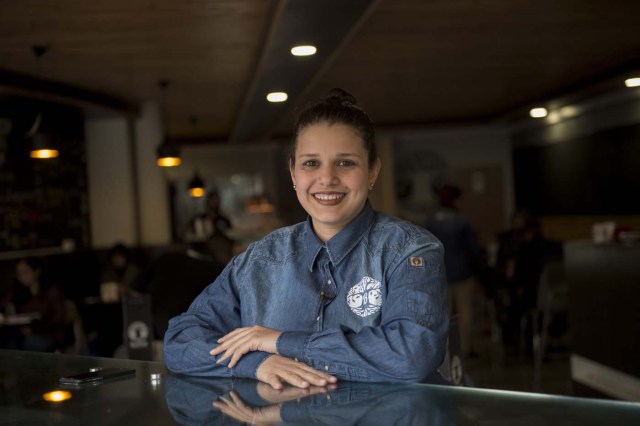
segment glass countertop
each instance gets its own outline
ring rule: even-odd
[[[0,425],[218,425],[250,423],[258,424],[383,425],[597,425],[640,425],[640,404],[635,403],[450,386],[443,384],[377,384],[340,382],[333,389],[307,389],[285,388],[279,392],[254,380],[189,377],[170,374],[162,363],[128,360],[0,350]],[[59,377],[110,367],[136,369],[135,376],[109,380],[91,385],[60,385]]]

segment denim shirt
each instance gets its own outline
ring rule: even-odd
[[[344,229],[325,244],[315,236],[310,220],[277,230],[249,246],[245,252],[235,257],[219,277],[196,298],[186,313],[172,319],[165,337],[164,356],[168,368],[175,372],[205,376],[255,378],[258,367],[270,354],[258,351],[246,353],[232,370],[216,362],[208,352],[217,345],[217,339],[238,327],[260,325],[282,331],[277,342],[277,353],[295,359],[343,380],[378,382],[402,381],[415,382],[424,380],[438,368],[444,356],[448,329],[447,291],[442,245],[428,231],[402,220],[374,211],[368,202],[362,212]]]

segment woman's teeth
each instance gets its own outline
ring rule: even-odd
[[[314,197],[320,200],[335,200],[344,197],[344,194],[314,194]]]

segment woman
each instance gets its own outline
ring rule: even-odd
[[[289,162],[291,178],[299,201],[309,216],[306,222],[277,230],[251,245],[233,260],[219,277],[197,297],[187,312],[171,320],[165,338],[165,361],[172,371],[195,375],[256,378],[278,389],[285,382],[297,387],[322,386],[340,379],[358,381],[422,381],[435,371],[443,359],[448,326],[446,282],[442,247],[436,239],[424,229],[374,211],[368,200],[368,193],[374,186],[381,166],[375,150],[373,124],[350,95],[339,89],[333,89],[325,100],[307,108],[297,119]]]
[[[65,309],[63,292],[60,285],[47,282],[42,275],[42,264],[37,258],[27,258],[19,260],[16,266],[16,282],[13,293],[13,303],[17,312],[23,314],[37,315],[39,317],[34,322],[19,329],[22,341],[22,349],[30,351],[53,352],[64,344],[65,334]]]

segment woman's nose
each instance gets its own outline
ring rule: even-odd
[[[331,185],[337,183],[338,179],[336,172],[334,168],[329,166],[325,166],[320,169],[319,174],[319,180],[321,184],[327,185]]]

